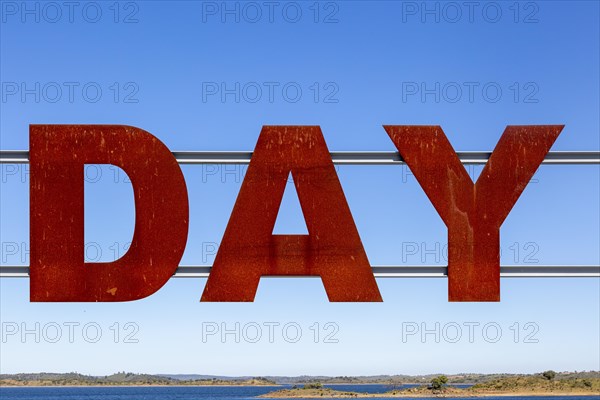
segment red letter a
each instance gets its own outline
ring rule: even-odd
[[[204,291],[201,301],[253,301],[261,276],[321,276],[329,301],[342,302],[365,302],[382,301],[379,291],[319,126],[271,126],[263,127]],[[287,180],[291,171],[307,226],[309,235],[272,235]]]

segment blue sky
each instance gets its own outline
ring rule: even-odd
[[[599,4],[595,2],[481,2],[470,11],[463,3],[379,2],[280,2],[271,9],[263,3],[193,2],[82,2],[73,10],[64,2],[1,2],[0,38],[0,148],[28,149],[28,124],[53,123],[129,124],[151,132],[173,150],[252,150],[262,125],[320,125],[330,150],[395,150],[381,125],[440,124],[456,150],[492,150],[507,124],[566,124],[552,150],[596,150],[600,149],[599,86]],[[115,304],[29,304],[28,279],[0,280],[0,318],[2,326],[0,369],[3,373],[34,371],[74,371],[101,375],[120,370],[156,373],[197,373],[235,375],[362,374],[490,372],[523,372],[600,369],[600,281],[596,279],[503,279],[500,304],[448,303],[445,279],[378,279],[383,304],[329,304],[319,279],[262,279],[254,304],[199,303],[205,279],[174,279],[147,300]],[[596,264],[600,263],[599,166],[542,166],[501,227],[502,264]],[[338,174],[371,264],[443,264],[447,229],[406,167],[339,166]],[[183,166],[190,200],[190,231],[182,264],[211,264],[241,184],[245,167]],[[134,215],[132,191],[122,170],[89,167],[86,185],[86,238],[89,261],[109,261],[124,252],[133,232]],[[2,264],[28,264],[28,183],[26,166],[2,166],[0,201]],[[274,233],[306,233],[293,186],[288,185]],[[234,334],[207,335],[210,328],[235,330],[239,323],[239,344]],[[440,333],[420,336],[422,329],[436,330]],[[406,335],[416,325],[420,334]],[[298,326],[303,332],[294,343]],[[263,335],[256,341],[256,326]],[[463,335],[456,341],[456,326]],[[24,328],[34,332],[21,337]],[[94,344],[97,329],[103,332]]]

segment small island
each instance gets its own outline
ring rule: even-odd
[[[303,386],[279,390],[258,396],[262,398],[280,399],[285,398],[386,398],[394,397],[403,398],[437,397],[444,398],[450,397],[457,398],[501,396],[600,396],[600,377],[585,378],[559,377],[552,371],[547,371],[540,374],[514,377],[500,378],[477,384],[467,388],[456,387],[448,384],[448,378],[442,374],[432,379],[429,385],[423,385],[400,389],[393,389],[383,393],[365,393],[342,391],[326,387],[319,383],[310,383]]]

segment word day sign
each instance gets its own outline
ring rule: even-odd
[[[186,182],[176,159],[167,147],[153,135],[136,127],[117,125],[30,125],[30,300],[34,302],[109,302],[138,300],[156,292],[171,278],[177,269],[187,243],[189,209]],[[316,276],[321,278],[329,300],[333,302],[380,302],[382,298],[323,136],[319,126],[264,126],[260,134],[201,299],[208,302],[253,302],[261,276]],[[448,228],[448,297],[451,302],[500,300],[500,227],[564,127],[556,125],[508,126],[474,184],[440,126],[398,126],[383,127]],[[107,263],[84,263],[84,164],[111,164],[124,169],[132,182],[135,206],[135,228],[130,248],[119,260]],[[309,235],[272,235],[288,177],[291,172]]]

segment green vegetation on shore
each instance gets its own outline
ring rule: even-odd
[[[432,378],[430,384],[402,389],[396,389],[383,393],[374,394],[340,391],[325,387],[320,383],[314,383],[308,384],[303,387],[297,387],[275,391],[261,396],[263,398],[344,398],[403,397],[477,397],[494,396],[579,395],[600,396],[600,373],[595,373],[594,377],[581,378],[566,374],[557,374],[551,370],[540,374],[493,379],[486,382],[476,384],[468,388],[460,388],[447,385],[449,379],[443,375]]]
[[[587,392],[600,394],[600,377],[592,378],[581,378],[557,379],[548,377],[545,372],[544,374],[506,379],[498,379],[484,383],[474,385],[469,390],[479,393],[512,392],[517,391],[521,393],[530,392],[549,392],[547,393],[558,392],[566,393],[575,392]]]
[[[201,375],[162,375],[138,374],[122,372],[106,376],[93,376],[76,373],[54,373],[0,374],[0,386],[184,386],[274,386],[291,383],[304,386],[272,392],[260,397],[271,398],[294,398],[338,397],[342,398],[361,397],[455,397],[465,397],[513,395],[557,395],[566,394],[589,395],[600,395],[600,372],[560,372],[546,371],[539,374],[530,375],[520,374],[472,374],[450,375],[396,376],[359,377],[325,377],[322,381],[317,377],[225,377]],[[387,385],[390,390],[384,394],[371,395],[360,393],[336,391],[323,385],[333,383],[359,384],[370,383]],[[472,383],[472,387],[464,389],[453,386],[462,383]],[[409,383],[420,385],[412,388],[400,388]]]
[[[57,374],[49,373],[0,375],[0,386],[176,386],[180,385],[191,386],[277,386],[276,382],[260,377],[241,379],[191,379],[181,380],[159,375],[139,374],[122,372],[106,376],[99,377],[73,373]]]
[[[390,385],[419,384],[424,385],[428,384],[441,374],[427,374],[425,375],[388,375],[366,376],[337,376],[333,377],[319,376],[277,377],[266,377],[282,384],[289,384],[293,385],[314,383],[329,384],[377,384]],[[531,376],[527,374],[488,374],[465,373],[461,374],[445,374],[448,384],[475,384],[487,382],[499,379],[522,377]],[[582,379],[599,377],[600,372],[592,371],[566,372],[556,373],[555,379],[559,380],[577,378],[582,378]]]

